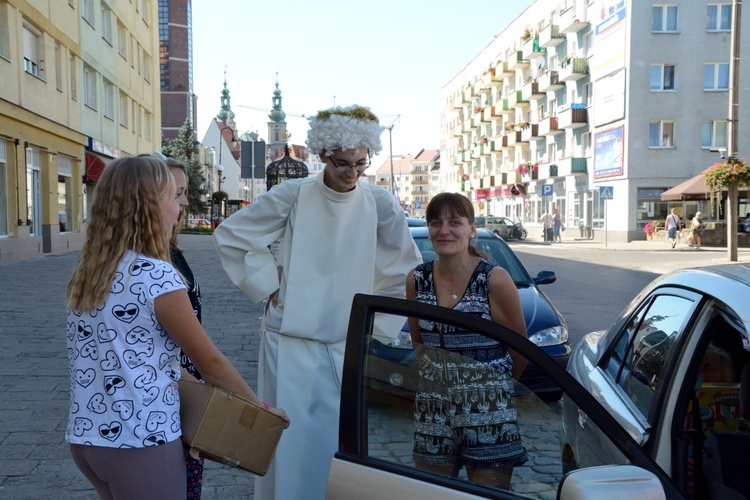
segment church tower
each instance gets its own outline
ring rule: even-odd
[[[278,81],[278,72],[277,79],[273,93],[272,101],[273,105],[272,109],[268,115],[270,119],[268,123],[268,153],[271,158],[276,158],[284,154],[284,147],[288,140],[286,119],[286,114],[282,109],[282,99]]]

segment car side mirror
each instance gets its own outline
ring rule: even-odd
[[[613,491],[627,491],[630,498],[666,499],[665,491],[656,475],[649,471],[633,465],[614,465],[610,466],[593,467],[574,471],[564,476],[559,485],[557,498],[561,500],[591,500],[609,497]]]
[[[545,284],[550,284],[556,282],[556,275],[554,271],[550,271],[540,271],[537,276],[533,278],[534,283],[538,285]]]

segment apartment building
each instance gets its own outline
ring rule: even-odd
[[[660,194],[721,160],[716,150],[726,146],[729,103],[729,76],[732,4],[731,0],[678,2],[615,0],[536,0],[442,88],[441,152],[447,159],[441,170],[441,182],[445,190],[465,193],[474,202],[477,213],[519,218],[533,226],[547,209],[558,207],[567,227],[593,227],[595,238],[604,238],[603,228],[613,242],[645,238],[642,228],[650,220],[662,220],[673,205],[686,216],[702,208],[701,202],[662,203]],[[750,101],[741,98],[739,112],[740,157],[749,148]],[[750,63],[740,62],[740,82],[750,79]],[[746,9],[741,18],[748,25],[750,14]]]
[[[160,147],[160,115],[157,52],[158,48],[157,11],[153,0],[38,0],[33,2],[9,0],[0,2],[0,263],[80,249],[85,236],[87,215],[94,186],[105,164],[116,157],[152,152]]]
[[[416,217],[423,214],[429,201],[434,194],[440,191],[439,179],[440,163],[440,151],[423,149],[415,155],[395,155],[391,158],[386,159],[376,172],[374,178],[374,183],[391,191],[405,210]]]

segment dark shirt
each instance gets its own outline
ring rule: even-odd
[[[187,292],[194,312],[199,322],[201,322],[201,299],[200,288],[198,283],[182,252],[170,247],[171,260],[174,267],[180,274],[187,288]],[[180,349],[180,360],[181,366],[187,370],[192,375],[198,379],[201,379],[200,373],[184,352]]]

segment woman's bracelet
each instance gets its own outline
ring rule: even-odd
[[[267,411],[270,407],[268,403],[266,402],[262,402],[262,404]]]

